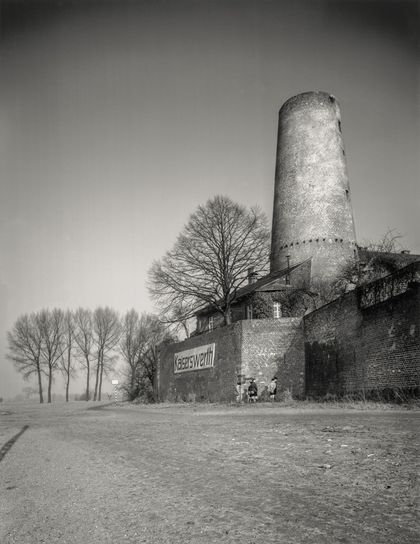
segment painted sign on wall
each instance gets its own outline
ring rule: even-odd
[[[174,373],[178,373],[196,370],[200,370],[214,367],[215,343],[212,343],[180,352],[174,354]]]

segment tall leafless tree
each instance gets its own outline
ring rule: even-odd
[[[94,345],[93,334],[93,319],[91,310],[82,308],[78,308],[74,314],[74,339],[76,344],[80,362],[86,370],[86,393],[85,391],[86,400],[90,400],[90,375],[93,356]]]
[[[103,308],[99,307],[93,312],[93,325],[94,341],[96,348],[96,375],[94,395],[94,400],[101,400],[101,395],[103,375],[111,369],[116,356],[115,349],[119,341],[121,328],[118,313],[114,310],[108,307]]]
[[[156,375],[158,352],[158,346],[164,342],[174,341],[175,339],[167,327],[155,315],[143,313],[140,317],[135,310],[131,310],[123,317],[122,332],[119,345],[122,358],[125,364],[123,368],[124,379],[122,386],[131,401],[140,396],[150,401],[154,396],[154,383]]]
[[[73,356],[75,342],[74,338],[75,326],[74,317],[71,311],[67,310],[64,315],[63,322],[63,342],[64,348],[60,363],[60,369],[63,375],[65,381],[66,401],[67,403],[69,400],[69,390],[71,378],[76,374],[74,362],[75,360]]]
[[[217,196],[199,208],[191,216],[172,249],[159,261],[154,262],[149,272],[149,291],[164,315],[171,315],[171,310],[175,307],[188,308],[182,320],[192,315],[201,307],[211,305],[223,315],[226,324],[231,323],[231,306],[236,296],[238,289],[246,283],[249,269],[253,267],[255,274],[266,271],[269,259],[269,242],[270,236],[265,215],[257,208],[247,209],[232,201],[227,197]]]
[[[64,315],[62,310],[58,309],[49,310],[45,309],[37,313],[36,317],[42,341],[41,346],[41,351],[42,363],[45,365],[48,378],[48,393],[47,402],[51,404],[51,392],[54,372],[57,370],[60,359],[64,351],[63,338],[63,323]]]
[[[146,342],[142,357],[142,364],[140,368],[140,378],[143,384],[147,386],[149,384],[152,394],[153,399],[156,400],[155,395],[155,384],[160,346],[166,343],[170,343],[176,340],[164,324],[156,316],[148,314],[142,315],[141,325],[144,330],[144,334],[146,337]]]
[[[138,394],[136,383],[136,378],[141,361],[143,345],[143,340],[140,327],[140,320],[139,315],[133,308],[122,317],[121,334],[119,344],[120,353],[125,364],[123,370],[125,375],[124,384],[124,388],[128,394],[129,400],[134,400]]]
[[[13,362],[16,370],[22,374],[26,381],[35,373],[37,380],[40,403],[44,402],[43,394],[42,379],[43,370],[41,362],[42,338],[39,328],[36,313],[26,314],[19,317],[14,324],[11,331],[7,332],[8,348],[7,358]]]

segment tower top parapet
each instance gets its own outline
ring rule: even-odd
[[[339,111],[339,104],[337,98],[333,95],[329,93],[322,91],[310,91],[302,93],[293,96],[284,102],[280,109],[280,112],[284,113],[292,109],[302,107],[316,107],[323,104],[330,106],[336,104]]]

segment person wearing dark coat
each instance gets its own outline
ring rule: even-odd
[[[252,402],[256,402],[258,397],[258,388],[254,378],[252,378],[248,388],[248,393],[249,401]]]

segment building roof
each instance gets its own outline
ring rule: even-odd
[[[285,290],[293,289],[293,286],[285,283],[286,276],[291,274],[292,272],[305,265],[311,262],[310,258],[302,262],[284,269],[272,272],[238,289],[234,301],[235,302],[239,301],[239,300],[256,292],[265,292]],[[208,305],[196,312],[196,315],[202,315],[214,310],[214,305]]]

